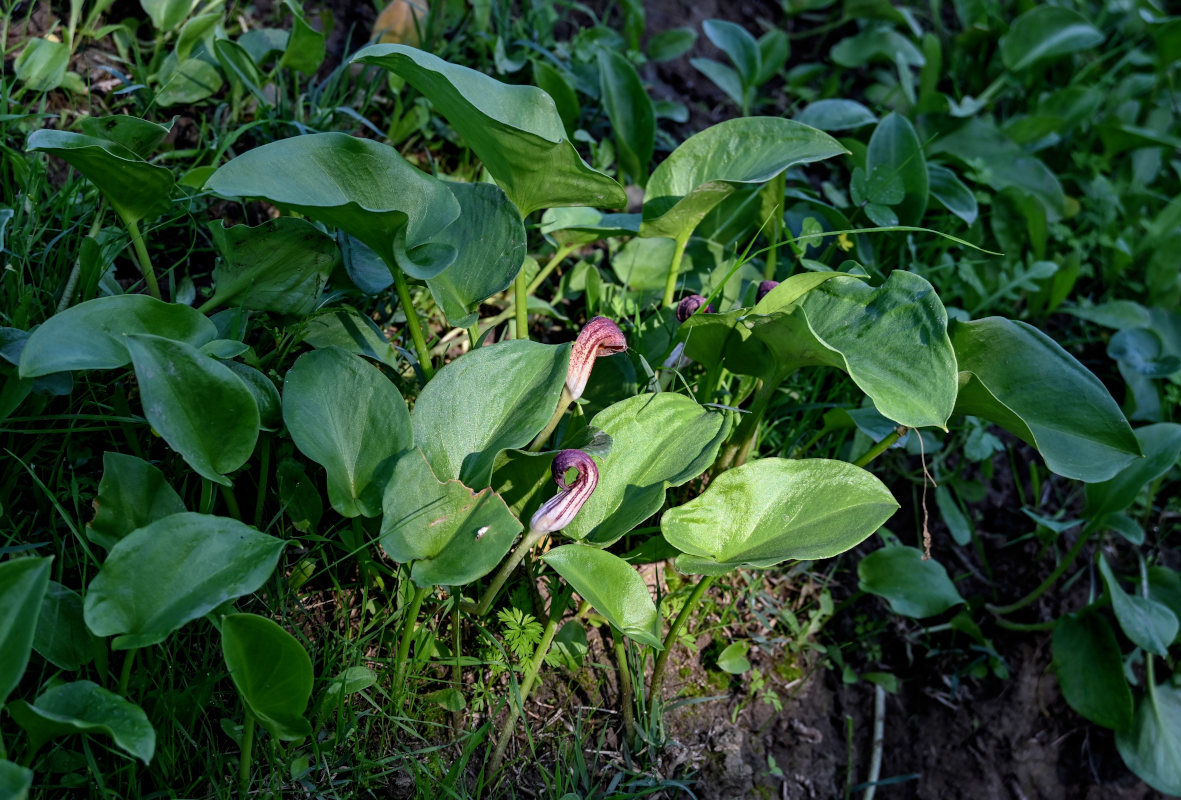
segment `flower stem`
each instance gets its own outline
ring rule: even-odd
[[[1035,601],[1058,581],[1081,552],[1098,526],[1088,525],[1080,534],[1072,548],[1066,553],[1053,572],[1037,587],[1024,597],[1010,604],[1003,606],[997,606],[990,604],[984,605],[994,616],[1005,616],[1026,607]]]
[[[729,441],[720,454],[715,465],[714,474],[734,466],[741,466],[746,460],[751,450],[758,427],[767,408],[787,373],[781,371],[763,381],[742,421]]]
[[[559,248],[550,259],[529,284],[526,291],[528,296],[534,294],[543,282],[566,257],[577,248],[577,245],[566,245]]]
[[[121,696],[125,697],[137,649],[133,648],[128,650],[123,661],[120,676],[117,693]]]
[[[909,429],[901,425],[877,443],[859,458],[852,463],[859,467],[865,467],[899,440]]]
[[[616,627],[612,626],[612,635],[619,674],[622,710],[625,733],[625,740],[628,747],[632,747],[636,740],[636,731],[634,711],[634,692],[631,673],[624,636]]]
[[[558,425],[566,410],[572,402],[572,398],[569,389],[564,386],[562,390],[561,396],[554,413],[550,420],[542,431],[529,446],[527,452],[539,452]]]
[[[695,586],[671,626],[664,640],[664,647],[657,658],[650,681],[649,690],[650,700],[649,713],[651,717],[655,718],[661,706],[661,692],[670,651],[675,644],[678,636],[705,592],[714,581],[717,576],[705,575]]]
[[[240,744],[239,787],[239,794],[241,798],[246,798],[249,790],[253,743],[255,727],[255,718],[251,711],[246,709]]]
[[[145,279],[149,292],[154,299],[161,300],[162,296],[158,285],[153,266],[146,248],[137,220],[124,217],[124,222],[130,235],[132,244],[142,273]]]
[[[430,356],[404,274],[396,266],[390,265],[390,269],[393,276],[396,290],[406,319],[425,380],[429,381],[434,375]]]
[[[675,247],[665,286],[662,304],[667,307],[673,305],[673,299],[676,289],[677,280],[684,254],[691,232],[690,231],[683,234],[675,240]]]
[[[529,340],[527,304],[528,291],[523,267],[514,281],[514,296],[515,322],[514,339]]]
[[[479,604],[472,611],[477,616],[483,616],[487,613],[495,599],[498,592],[512,572],[525,556],[545,534],[545,531],[538,531],[531,528],[494,577]]]
[[[434,587],[429,586],[417,588],[413,597],[406,610],[399,636],[399,643],[395,663],[395,679],[394,686],[397,693],[397,705],[401,707],[405,694],[405,684],[408,667],[408,655],[416,624],[423,601]]]

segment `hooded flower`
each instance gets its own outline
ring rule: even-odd
[[[580,450],[568,449],[559,452],[552,463],[551,470],[553,478],[559,489],[558,493],[542,505],[532,517],[530,525],[532,530],[540,532],[557,532],[569,525],[598,485],[598,468],[590,456]],[[570,468],[577,469],[577,478],[570,484],[566,484],[565,475]]]
[[[604,317],[595,317],[587,323],[576,339],[570,357],[566,386],[573,400],[579,399],[584,391],[596,358],[603,355],[609,355],[626,351],[627,343],[623,333],[613,321]]]
[[[679,322],[684,322],[691,316],[704,306],[704,313],[715,313],[713,305],[705,306],[706,300],[706,298],[697,294],[683,298],[676,307],[676,316]]]
[[[756,295],[756,303],[761,301],[770,291],[779,285],[779,282],[770,280],[764,280],[759,283]]]

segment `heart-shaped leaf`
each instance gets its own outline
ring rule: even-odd
[[[598,486],[571,523],[562,531],[566,536],[602,547],[608,546],[659,510],[664,503],[667,488],[683,485],[709,468],[731,428],[731,417],[724,413],[702,407],[689,397],[663,392],[637,396],[614,404],[596,415],[591,422],[591,427],[609,436],[612,442],[611,451],[604,456],[594,456],[599,474]]]
[[[405,360],[401,355],[398,348],[391,344],[384,333],[373,320],[354,308],[343,306],[328,309],[305,320],[302,326],[303,336],[302,341],[318,349],[335,347],[385,364],[395,370],[401,370]]]
[[[144,159],[151,156],[168,135],[173,127],[173,120],[166,124],[161,124],[125,114],[115,114],[101,117],[82,117],[80,124],[83,132],[92,137],[109,140],[125,147]]]
[[[69,163],[97,187],[125,221],[135,222],[166,209],[174,182],[172,175],[166,168],[150,164],[130,149],[113,141],[65,131],[42,129],[30,134],[26,147],[27,151],[51,153]]]
[[[231,678],[245,706],[272,736],[283,741],[301,741],[312,733],[311,725],[303,715],[310,698],[313,682],[313,671],[310,657],[298,640],[273,621],[254,614],[231,614],[222,619],[222,651]]]
[[[978,215],[978,205],[975,195],[959,178],[952,170],[937,164],[927,164],[930,194],[948,210],[970,225],[975,221]]]
[[[663,649],[660,633],[660,617],[647,587],[635,568],[617,556],[598,548],[580,544],[572,544],[551,549],[541,558],[568,582],[570,586],[615,628],[639,642],[657,649]]]
[[[253,453],[260,427],[259,409],[252,392],[231,369],[188,344],[145,334],[126,335],[125,343],[132,356],[146,417],[154,429],[201,475],[217,483],[228,486],[233,482],[224,475],[241,467]]]
[[[1129,507],[1144,487],[1166,473],[1176,464],[1181,453],[1181,425],[1173,423],[1158,423],[1136,429],[1134,434],[1145,457],[1134,461],[1110,479],[1100,483],[1091,483],[1086,486],[1086,515],[1097,519]]]
[[[869,472],[845,462],[820,459],[793,460],[770,458],[751,462],[717,476],[702,495],[665,513],[660,523],[665,539],[683,553],[676,562],[680,571],[718,576],[739,567],[765,568],[789,559],[802,560],[833,557],[855,546],[879,528],[899,506],[887,488]]]
[[[607,214],[590,207],[565,207],[549,209],[542,215],[540,232],[564,247],[587,244],[611,237],[632,236],[638,234],[641,217],[639,213],[623,213]]]
[[[795,120],[823,131],[853,130],[878,121],[876,117],[865,105],[855,101],[846,99],[823,99],[809,104],[795,115]]]
[[[396,73],[429,99],[436,110],[452,125],[502,188],[523,217],[540,208],[571,205],[617,208],[627,205],[626,195],[618,183],[587,165],[570,142],[554,102],[544,91],[532,86],[510,86],[472,69],[451,63],[416,48],[393,44],[376,44],[363,48],[351,61],[377,65]]]
[[[1105,557],[1100,556],[1099,562],[1100,572],[1111,598],[1116,618],[1126,636],[1138,646],[1149,652],[1163,657],[1167,656],[1169,646],[1178,635],[1179,619],[1167,605],[1151,598],[1126,593],[1120,585]]]
[[[524,340],[514,340],[477,349],[445,366],[426,386],[417,399],[412,416],[414,442],[422,450],[435,475],[442,480],[458,479],[465,485],[477,490],[489,487],[495,456],[503,450],[525,447],[545,426],[553,414],[566,381],[570,347],[546,345]]]
[[[144,711],[140,707],[89,681],[84,680],[55,686],[47,690],[31,705],[24,701],[16,701],[7,706],[14,719],[28,734],[30,752],[34,753],[51,739],[77,733],[95,733],[109,736],[120,749],[148,764],[154,755],[156,734]]]
[[[0,563],[0,606],[6,610],[0,617],[0,705],[4,702],[20,680],[28,663],[38,616],[49,582],[51,558],[20,558]]]
[[[186,510],[182,499],[167,482],[162,472],[156,467],[136,457],[107,451],[103,456],[103,472],[95,502],[95,517],[88,523],[86,532],[89,539],[107,550],[130,532],[162,518]]]
[[[73,306],[49,319],[30,334],[21,354],[21,377],[36,377],[70,370],[107,369],[121,367],[131,363],[131,357],[124,338],[125,334],[151,334],[200,347],[218,337],[216,326],[206,317],[187,305],[166,303],[145,295],[118,295],[98,298]]]
[[[927,280],[908,272],[894,271],[883,285],[875,289],[856,277],[826,273],[810,273],[796,276],[772,290],[750,313],[737,312],[721,315],[694,315],[684,323],[687,356],[707,364],[724,352],[726,367],[739,374],[782,375],[801,365],[830,365],[844,370],[871,399],[881,415],[908,427],[945,426],[956,402],[956,357],[947,334],[947,312]]]
[[[28,794],[33,782],[34,774],[31,770],[6,760],[0,759],[0,796],[17,800],[27,800]]]
[[[889,546],[874,552],[862,559],[858,565],[859,589],[884,598],[894,613],[920,619],[936,615],[964,601],[952,582],[943,566],[933,559],[923,560],[923,553],[914,547]]]
[[[647,185],[641,229],[642,236],[685,239],[710,210],[742,185],[765,183],[794,165],[814,162],[846,153],[846,149],[828,134],[791,120],[767,117],[746,117],[719,123],[687,139],[657,167]],[[742,147],[735,147],[735,142],[742,142]]]
[[[226,228],[222,222],[211,223],[210,232],[223,257],[213,272],[215,291],[209,305],[229,305],[296,315],[306,315],[315,309],[326,281],[340,253],[335,240],[305,220],[289,217],[280,217],[253,228],[243,225]]]
[[[207,181],[206,189],[224,197],[255,197],[347,231],[379,254],[388,265],[396,265],[412,277],[426,279],[438,274],[456,257],[451,245],[433,245],[433,239],[460,215],[459,205],[446,185],[410,165],[390,146],[340,133],[320,133],[272,142],[247,152],[220,167]],[[291,169],[290,164],[299,164],[299,169]]]
[[[283,395],[283,416],[293,440],[302,453],[326,469],[329,499],[334,509],[344,516],[376,516],[381,513],[382,497],[397,456],[412,447],[410,415],[398,390],[377,368],[358,357],[334,347],[302,354],[285,377]]]
[[[48,661],[61,669],[72,671],[77,670],[94,659],[97,648],[106,646],[87,630],[83,616],[83,602],[80,594],[57,582],[50,581],[38,617],[32,647]]]
[[[1040,61],[1048,60],[1095,47],[1104,41],[1104,34],[1079,13],[1071,8],[1039,4],[1015,19],[1011,25],[1008,33],[1000,38],[999,49],[1002,61],[1007,69],[1014,71],[1024,70]]]
[[[418,586],[446,585],[457,586],[472,582],[491,572],[500,562],[523,527],[510,511],[502,498],[490,489],[474,492],[456,480],[439,482],[419,450],[415,449],[401,457],[385,493],[381,534],[381,547],[393,560],[404,563],[413,562],[411,577]]]
[[[955,412],[989,419],[1037,448],[1053,472],[1071,478],[1090,482],[1107,481],[1142,455],[1140,446],[1129,424],[1102,383],[1073,357],[1042,332],[1025,323],[992,317],[965,323],[955,322],[948,328],[961,372]]]
[[[449,183],[445,185],[452,191],[462,210],[459,219],[443,231],[435,241],[455,247],[457,255],[453,263],[427,282],[433,296],[446,315],[449,324],[456,327],[469,327],[478,320],[477,310],[479,303],[511,285],[522,266],[526,253],[526,236],[522,219],[502,190],[491,183]]]
[[[1149,684],[1148,691],[1138,702],[1131,727],[1125,731],[1117,731],[1115,739],[1117,748],[1125,764],[1144,781],[1159,791],[1171,796],[1181,796],[1181,688],[1164,684]]]
[[[85,594],[84,615],[88,627],[96,636],[113,636],[112,649],[140,648],[163,641],[170,633],[224,603],[258,590],[274,570],[286,542],[261,533],[234,519],[187,512],[160,519],[127,535],[115,545]]]
[[[1117,730],[1128,729],[1133,719],[1133,697],[1123,672],[1122,655],[1114,633],[1105,619],[1096,613],[1085,612],[1080,614],[1067,614],[1056,622],[1053,637],[1053,665],[1064,697],[1074,710],[1096,724]]]

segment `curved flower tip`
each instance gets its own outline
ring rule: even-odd
[[[756,295],[756,302],[760,302],[770,291],[779,285],[779,281],[765,280],[759,283]]]
[[[584,391],[596,357],[623,352],[627,350],[626,338],[615,322],[605,317],[595,317],[587,323],[576,339],[570,357],[566,386],[573,400],[579,399]]]
[[[540,532],[552,532],[561,530],[570,524],[578,512],[597,487],[599,476],[596,464],[588,454],[576,449],[567,449],[558,453],[551,466],[552,477],[560,489],[556,495],[542,505],[532,517],[530,525],[532,530]],[[570,469],[577,469],[578,475],[573,482],[567,484],[565,476]]]
[[[684,322],[691,316],[704,306],[706,302],[706,298],[697,294],[683,298],[676,307],[676,316],[679,322]],[[704,313],[714,313],[715,311],[713,304],[704,307]]]

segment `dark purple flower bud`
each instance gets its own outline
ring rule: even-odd
[[[679,322],[683,322],[699,310],[706,302],[706,298],[700,295],[695,294],[684,298],[679,303],[676,309],[676,316]],[[707,305],[702,313],[714,313],[715,309],[713,305]]]
[[[588,380],[595,360],[598,356],[619,353],[627,350],[627,343],[623,333],[613,321],[604,317],[595,317],[587,323],[576,339],[570,356],[566,386],[572,398],[576,400],[580,398]]]
[[[597,466],[589,455],[575,448],[559,452],[552,463],[551,470],[555,482],[559,488],[559,492],[541,506],[533,516],[530,525],[532,530],[540,532],[552,532],[561,530],[570,524],[597,486],[599,478]],[[571,484],[566,482],[565,473],[572,468],[578,471],[577,477]]]
[[[756,302],[760,301],[774,288],[779,285],[779,282],[770,280],[764,280],[759,283],[756,295]]]

